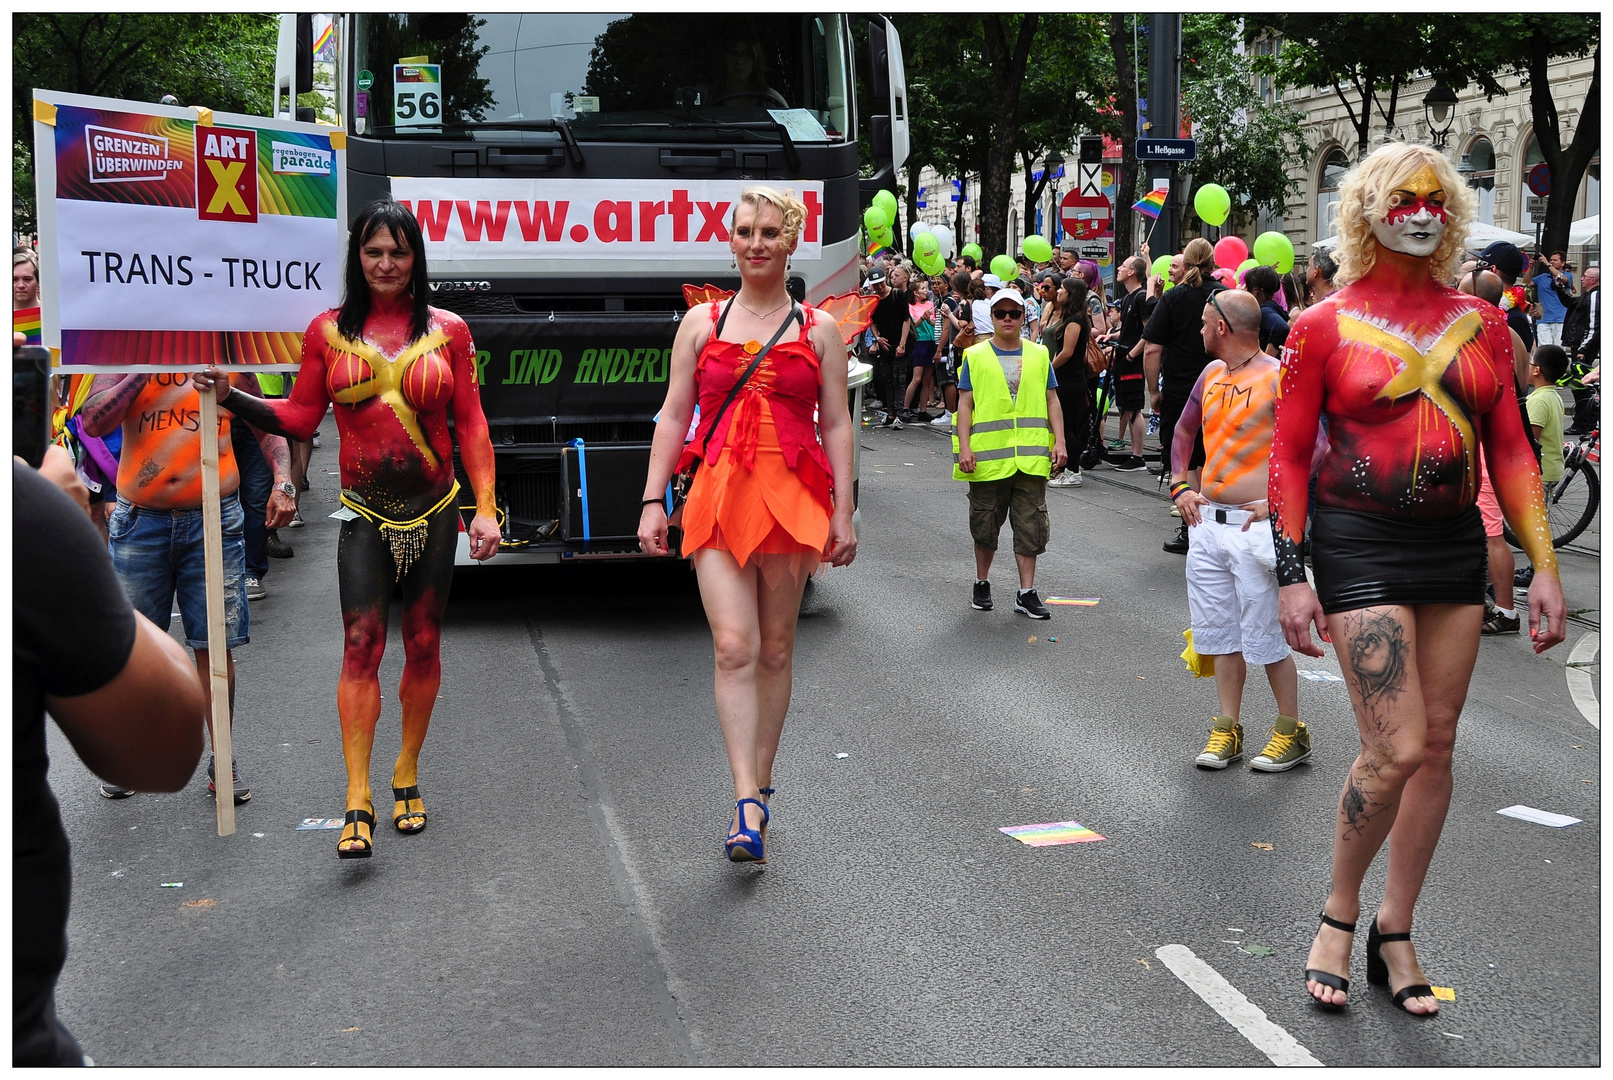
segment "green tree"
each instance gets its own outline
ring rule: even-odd
[[[1306,145],[1300,126],[1301,113],[1288,105],[1263,103],[1256,91],[1251,57],[1236,51],[1239,20],[1225,15],[1185,15],[1183,28],[1182,111],[1193,121],[1198,153],[1192,170],[1197,186],[1216,182],[1231,193],[1235,215],[1252,217],[1261,210],[1281,214],[1299,184],[1288,176],[1288,163],[1304,155]]]
[[[1073,183],[1076,174],[1073,146],[1078,133],[1119,134],[1118,118],[1105,108],[1112,90],[1105,22],[1101,17],[1084,14],[1061,13],[1044,15],[1032,60],[1026,75],[1021,118],[1016,149],[1024,173],[1026,220],[1024,231],[1029,236],[1037,202],[1051,180],[1044,169],[1040,181],[1033,177],[1049,153],[1056,151],[1069,160],[1066,184]]]
[[[274,16],[253,14],[36,13],[20,12],[13,15],[14,231],[31,232],[35,227],[33,152],[32,131],[32,90],[42,89],[151,102],[171,93],[186,105],[203,105],[222,111],[264,115],[270,110],[278,23]]]
[[[1505,73],[1519,76],[1530,96],[1531,117],[1536,139],[1552,179],[1541,245],[1547,251],[1566,249],[1578,189],[1600,146],[1600,27],[1598,14],[1476,14],[1464,18],[1464,53],[1472,64],[1493,73],[1487,82],[1464,70],[1453,75],[1451,85],[1458,90],[1475,81],[1491,96],[1501,91],[1493,76]],[[1564,103],[1578,108],[1573,137],[1565,146],[1560,115],[1548,74],[1549,63],[1556,58],[1593,56],[1593,74],[1583,101]]]
[[[1357,161],[1369,152],[1375,112],[1386,135],[1394,135],[1400,91],[1419,71],[1445,68],[1471,70],[1475,78],[1482,76],[1462,59],[1460,39],[1449,16],[1376,14],[1320,14],[1312,15],[1261,15],[1244,20],[1244,32],[1251,38],[1262,33],[1282,36],[1280,53],[1258,58],[1254,69],[1276,77],[1281,85],[1330,87],[1345,108],[1357,136]]]
[[[1117,13],[1109,16],[1108,34],[1114,74],[1114,92],[1112,96],[1111,119],[1118,122],[1123,157],[1116,179],[1116,191],[1113,219],[1115,240],[1114,267],[1133,254],[1133,204],[1136,198],[1138,167],[1135,151],[1137,136],[1137,58],[1133,53],[1136,23],[1142,16]]]
[[[1007,220],[1012,176],[1023,164],[1037,165],[1051,149],[1067,152],[1080,130],[1119,130],[1118,118],[1099,113],[1112,95],[1112,70],[1104,46],[1102,17],[1064,14],[1003,16],[909,14],[892,17],[903,39],[908,84],[913,176],[926,163],[944,176],[959,179],[981,176],[980,245],[989,255],[1007,251]],[[1041,185],[1028,183],[1029,206],[1041,194]],[[958,219],[959,247],[969,239],[961,234],[961,202]]]

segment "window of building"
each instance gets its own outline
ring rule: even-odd
[[[1350,167],[1349,159],[1341,149],[1335,148],[1328,152],[1321,171],[1318,192],[1316,231],[1316,239],[1323,239],[1334,234],[1334,219],[1339,198],[1338,190],[1344,175]]]
[[[1496,160],[1493,146],[1487,138],[1480,137],[1472,145],[1465,156],[1463,172],[1467,175],[1469,186],[1473,188],[1478,198],[1477,221],[1486,224],[1495,225]]]
[[[1587,170],[1584,182],[1585,198],[1584,216],[1590,216],[1599,214],[1599,157],[1591,162]]]

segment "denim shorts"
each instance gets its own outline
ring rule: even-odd
[[[208,649],[203,517],[201,509],[155,510],[133,505],[120,494],[108,522],[111,558],[122,585],[133,607],[161,628],[168,628],[176,595],[188,646],[194,649]],[[237,493],[221,498],[226,644],[230,650],[249,642],[248,605],[244,581],[244,512]]]

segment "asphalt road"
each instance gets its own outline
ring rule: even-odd
[[[1159,551],[1173,522],[1151,476],[1098,470],[1082,488],[1050,491],[1053,541],[1037,578],[1044,595],[1101,598],[1098,607],[1058,607],[1050,624],[1013,615],[1007,546],[994,571],[998,610],[973,612],[965,501],[940,431],[863,429],[862,540],[856,565],[824,575],[802,619],[766,869],[727,864],[721,846],[732,802],[712,701],[711,646],[691,575],[680,566],[638,564],[474,572],[457,582],[443,647],[444,683],[420,772],[431,823],[423,835],[400,837],[383,802],[373,860],[338,862],[335,831],[295,831],[304,818],[340,816],[344,786],[334,694],[341,653],[335,582],[335,434],[327,422],[292,560],[275,562],[239,663],[237,758],[254,794],[231,838],[218,838],[202,772],[184,792],[109,802],[52,727],[53,780],[73,844],[75,889],[58,1011],[99,1065],[1259,1065],[1296,1053],[1329,1065],[1599,1065],[1600,734],[1573,701],[1569,655],[1600,620],[1596,554],[1564,558],[1570,607],[1581,609],[1566,645],[1535,658],[1525,636],[1485,639],[1461,727],[1454,805],[1417,914],[1419,954],[1434,983],[1456,990],[1437,1020],[1409,1019],[1365,980],[1364,940],[1354,953],[1352,1006],[1338,1016],[1308,1006],[1301,969],[1327,887],[1333,805],[1357,744],[1342,684],[1301,681],[1301,713],[1316,734],[1315,758],[1285,775],[1194,769],[1216,695],[1177,659],[1187,621],[1182,559]],[[1164,946],[1183,946],[1247,1000],[1230,1023],[1163,962]],[[382,670],[384,706],[372,780],[383,793],[398,743],[397,630]],[[1103,841],[1032,849],[998,828],[1068,819],[1101,833]],[[1245,725],[1256,753],[1276,708],[1258,675],[1246,693]],[[1516,803],[1585,819],[1560,830],[1497,815]],[[1369,913],[1383,886],[1382,857],[1363,897]],[[1338,672],[1331,653],[1303,670]]]

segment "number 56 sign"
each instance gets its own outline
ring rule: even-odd
[[[441,123],[441,97],[440,64],[396,64],[394,68],[394,122],[396,127],[423,126],[434,126]]]

